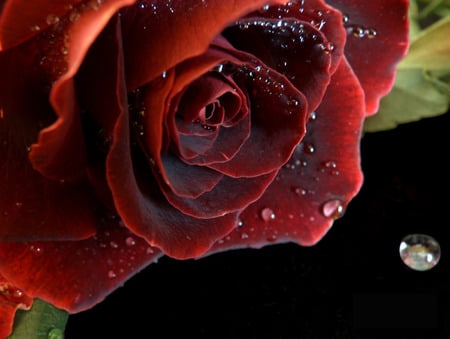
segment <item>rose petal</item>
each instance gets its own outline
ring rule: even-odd
[[[240,215],[240,226],[213,247],[209,253],[213,253],[233,248],[252,247],[260,247],[268,244],[292,241],[304,245],[313,245],[323,237],[332,225],[335,218],[340,216],[348,202],[356,195],[362,183],[358,145],[365,111],[364,106],[364,96],[356,76],[352,72],[347,62],[344,59],[333,77],[317,115],[312,116],[307,126],[307,134],[293,156],[261,198]]]
[[[86,158],[79,117],[80,109],[77,104],[73,78],[78,70],[89,48],[118,9],[135,1],[127,0],[115,1],[109,0],[95,6],[93,2],[88,6],[79,6],[60,19],[57,25],[53,26],[48,36],[44,35],[38,43],[44,51],[45,61],[50,67],[48,71],[50,80],[56,80],[51,90],[50,99],[52,106],[58,117],[56,121],[41,132],[37,144],[33,144],[30,156],[34,168],[47,177],[67,180],[81,176],[84,172],[86,167]],[[75,11],[77,15],[76,20],[72,15]]]
[[[115,123],[122,109],[123,104],[121,100],[125,94],[123,68],[123,57],[122,50],[120,24],[118,19],[113,19],[104,30],[91,47],[75,79],[78,103],[83,108],[82,119],[85,143],[86,143],[88,166],[87,170],[91,185],[95,188],[97,195],[104,204],[114,211],[112,196],[106,180],[106,171],[105,166],[106,158],[113,136]]]
[[[169,190],[179,197],[192,198],[196,199],[201,195],[214,189],[223,177],[223,174],[219,173],[208,168],[188,165],[183,162],[171,153],[169,153],[161,157],[165,172],[170,184]]]
[[[380,98],[387,94],[392,87],[396,72],[396,64],[405,56],[408,45],[408,20],[407,15],[408,1],[375,0],[368,2],[364,2],[356,0],[327,0],[330,4],[343,12],[348,33],[348,37],[345,49],[345,53],[354,71],[357,75],[365,92],[367,114],[374,114],[378,109]]]
[[[107,158],[107,179],[113,195],[115,205],[125,224],[134,233],[143,237],[152,245],[160,248],[165,254],[178,258],[198,257],[208,250],[215,241],[231,231],[236,224],[237,213],[230,213],[222,217],[210,219],[201,219],[193,218],[181,213],[169,204],[154,181],[152,173],[158,173],[150,168],[149,163],[152,164],[152,159],[142,159],[142,149],[138,150],[138,154],[133,157],[130,153],[132,146],[130,142],[128,111],[123,110],[116,124],[111,149]],[[156,133],[155,138],[156,149],[161,143],[161,136]],[[155,86],[154,90],[166,91],[165,87]],[[155,110],[151,116],[157,119],[159,116]],[[122,102],[126,103],[126,98],[121,97]]]
[[[87,1],[79,0],[62,0],[58,1],[48,0],[44,0],[37,2],[22,0],[6,0],[1,11],[0,20],[0,50],[4,50],[15,46],[34,36],[59,21],[59,18],[69,12],[72,7]]]
[[[151,263],[156,261],[161,255],[160,251],[148,245],[146,241],[131,233],[122,225],[119,218],[104,211],[98,215],[97,222],[98,234],[88,239],[79,241],[0,243],[0,273],[12,284],[20,287],[28,296],[37,297],[69,312],[74,313],[88,309],[100,302],[113,291],[120,287],[132,276]]]
[[[342,56],[346,33],[342,25],[342,16],[340,12],[330,7],[320,0],[302,2],[291,2],[284,6],[274,6],[250,14],[244,18],[240,19],[232,26],[226,29],[224,34],[233,46],[253,54],[270,67],[285,75],[307,98],[311,112],[319,105],[329,81],[330,74],[334,73]],[[280,19],[281,15],[285,19]]]
[[[171,131],[172,140],[177,147],[177,152],[182,159],[188,163],[195,164],[214,161],[211,157],[217,158],[222,160],[232,158],[249,134],[249,124],[239,124],[243,112],[247,111],[245,97],[241,90],[232,82],[225,78],[219,78],[218,74],[205,75],[190,85],[182,96],[175,114],[181,118],[175,119],[177,127]],[[213,108],[212,116],[200,122],[199,113],[207,109],[209,104]],[[227,130],[231,130],[232,135],[223,142],[223,135]],[[245,128],[237,128],[236,124],[240,125]]]
[[[34,49],[29,50],[29,44],[0,53],[0,131],[0,239],[4,241],[68,239],[83,239],[93,234],[95,229],[92,219],[93,212],[97,205],[93,192],[86,182],[73,183],[48,180],[32,169],[28,156],[28,146],[35,140],[40,128],[52,118],[51,110],[42,91],[45,83],[41,74],[33,66],[35,54]]]
[[[210,0],[206,1],[188,0],[172,2],[165,0],[160,0],[146,6],[134,6],[125,9],[122,14],[125,49],[126,53],[125,57],[126,63],[128,88],[135,89],[154,79],[181,62],[204,52],[212,41],[224,28],[227,24],[268,3],[273,4],[287,3],[287,0],[236,0],[231,2],[220,0]]]
[[[199,196],[194,199],[190,198],[181,197],[175,194],[167,187],[160,184],[163,192],[170,203],[185,214],[198,218],[216,218],[234,212],[239,212],[251,203],[258,199],[273,180],[277,172],[277,171],[265,174],[258,177],[248,178],[232,178],[224,176],[212,189]],[[191,185],[196,185],[196,181],[188,183]]]
[[[17,309],[29,310],[32,306],[33,300],[20,289],[14,286],[10,283],[2,276],[0,274],[0,338],[6,338],[12,333],[14,319]]]
[[[307,104],[304,96],[283,76],[257,60],[258,64],[247,63],[233,76],[236,82],[241,89],[245,88],[248,93],[250,106],[251,130],[250,135],[234,157],[225,162],[207,164],[209,167],[228,176],[237,178],[244,177],[252,177],[271,172],[277,169],[288,160],[294,147],[301,139],[305,132],[305,122],[307,115]],[[242,53],[241,57],[245,62],[249,56]],[[241,53],[234,50],[235,55]]]

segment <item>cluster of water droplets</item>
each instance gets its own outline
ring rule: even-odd
[[[129,93],[128,98],[128,109],[130,113],[131,123],[136,135],[139,137],[143,137],[145,133],[144,124],[147,109],[143,102],[143,95],[142,90],[138,88]]]
[[[21,299],[25,296],[24,291],[20,289],[11,285],[10,283],[4,282],[5,283],[0,283],[0,295],[2,295],[8,299],[11,299],[15,301],[19,304],[21,303]]]
[[[53,82],[64,74],[67,70],[67,55],[69,54],[70,42],[70,27],[78,21],[82,14],[88,11],[98,11],[101,7],[103,0],[91,0],[75,5],[67,5],[65,14],[61,17],[53,13],[48,14],[43,22],[30,26],[31,32],[40,32],[36,37],[40,52],[38,59],[38,63],[44,70],[48,76],[50,81]]]
[[[377,37],[378,33],[376,29],[372,27],[366,27],[362,25],[352,23],[349,16],[344,14],[343,17],[343,22],[345,27],[347,31],[347,34],[355,38],[361,39],[365,38],[366,39],[373,39]]]
[[[111,214],[104,218],[102,222],[110,223],[114,223],[119,226],[110,230],[100,230],[91,239],[85,240],[85,245],[83,248],[83,241],[74,243],[49,244],[49,249],[47,250],[44,242],[40,243],[38,242],[30,243],[28,249],[33,256],[38,257],[42,257],[48,251],[47,255],[57,255],[60,250],[64,252],[71,251],[72,255],[78,258],[81,265],[92,265],[89,261],[96,261],[101,260],[107,267],[106,274],[108,279],[114,279],[127,274],[136,270],[143,257],[147,256],[151,257],[156,253],[156,249],[149,245],[143,245],[142,241],[128,231],[120,220],[116,215]]]

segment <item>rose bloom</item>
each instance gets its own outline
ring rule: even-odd
[[[225,250],[288,242],[311,246],[321,239],[361,187],[363,177],[360,169],[359,146],[364,118],[377,111],[380,98],[391,90],[397,64],[405,54],[408,44],[407,0],[304,0],[300,1],[271,0],[88,0],[41,1],[1,0],[0,9],[0,335],[8,335],[16,308],[29,308],[33,298],[40,298],[73,314],[93,307],[137,272],[164,255],[179,259],[196,258]]]

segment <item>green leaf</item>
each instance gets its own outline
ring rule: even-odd
[[[435,82],[440,83],[443,89],[448,83],[442,82],[437,78],[430,78],[430,75],[419,69],[402,69],[398,70],[394,86],[391,92],[381,100],[379,110],[377,114],[366,119],[364,129],[367,132],[376,132],[395,128],[399,124],[411,122],[419,120],[423,118],[436,116],[445,113],[449,107],[450,96],[435,85]]]
[[[399,69],[415,69],[438,70],[450,70],[450,17],[445,17],[427,28],[421,32],[412,40],[406,57],[402,60],[398,66]]]
[[[40,339],[62,339],[64,336],[64,330],[69,316],[67,312],[57,308],[39,299],[35,299],[32,308],[28,311],[18,310],[16,314],[14,325],[13,332],[9,339],[23,339],[27,338]]]

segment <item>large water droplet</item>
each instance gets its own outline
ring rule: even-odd
[[[403,238],[400,244],[399,251],[402,261],[410,268],[417,271],[425,271],[430,269],[437,265],[438,261],[439,261],[441,252],[439,243],[433,237],[423,234],[411,234]]]
[[[132,247],[130,246],[134,246],[136,243],[135,239],[132,237],[127,237],[125,240],[126,245]]]
[[[265,221],[269,221],[275,219],[276,217],[275,213],[274,212],[271,208],[263,208],[260,213],[261,218]]]
[[[341,201],[336,199],[335,199],[325,202],[322,206],[322,212],[324,216],[328,218],[330,217],[336,219],[342,216],[344,212],[344,208]]]

